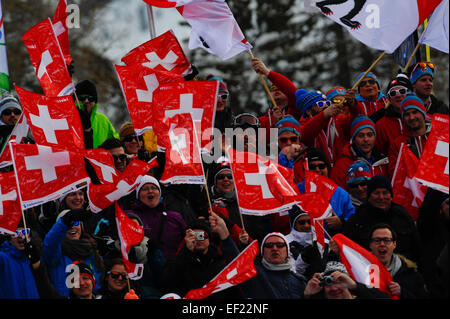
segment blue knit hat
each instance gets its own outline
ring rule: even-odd
[[[278,136],[282,133],[286,131],[290,131],[294,133],[300,137],[300,125],[298,121],[293,117],[290,115],[288,115],[276,123],[275,127],[278,128]]]
[[[408,92],[406,96],[402,101],[400,107],[401,115],[403,120],[404,115],[404,111],[405,112],[409,109],[414,108],[421,112],[426,120],[427,117],[426,113],[426,109],[421,99],[417,97],[417,95],[413,92]]]
[[[300,89],[295,92],[296,98],[296,108],[300,110],[305,117],[306,113],[306,109],[307,110],[315,105],[315,103],[319,101],[326,100],[326,97],[322,92],[318,91],[311,91],[309,92],[304,89]]]
[[[372,173],[371,170],[368,165],[364,161],[358,160],[351,164],[348,168],[346,174],[346,183],[348,184],[352,184],[361,181],[368,180],[372,177]]]
[[[365,116],[361,115],[358,115],[353,121],[351,125],[351,140],[353,140],[356,135],[361,129],[368,128],[372,129],[375,135],[376,135],[376,131],[375,124],[371,119]]]
[[[420,78],[425,75],[430,75],[433,79],[434,74],[434,70],[428,66],[423,67],[421,66],[416,65],[412,72],[410,76],[410,80],[411,84],[413,84]]]
[[[327,100],[331,101],[334,97],[339,96],[344,96],[346,93],[346,89],[342,87],[336,87],[329,90],[329,91],[325,93]]]
[[[371,72],[370,72],[363,78],[369,77],[367,78],[371,78],[375,80],[379,89],[381,89],[380,84],[375,74]],[[366,72],[363,72],[359,74],[356,80],[357,83],[362,77],[365,73]],[[359,85],[358,87],[358,93],[359,91]]]

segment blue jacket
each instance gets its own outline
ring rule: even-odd
[[[43,260],[47,266],[50,279],[56,290],[63,296],[69,297],[69,289],[66,285],[66,267],[75,261],[62,253],[62,242],[65,237],[67,232],[70,228],[60,219],[59,219],[45,237],[43,247]],[[96,291],[100,288],[100,280],[102,273],[95,265],[95,255],[93,254],[87,259],[83,260],[84,263],[91,266],[95,274],[96,285],[93,290]]]
[[[23,251],[17,249],[6,240],[2,245],[0,253],[0,299],[40,299],[33,275],[30,268],[30,262],[26,257]]]

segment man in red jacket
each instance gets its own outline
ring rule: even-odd
[[[378,119],[376,118],[372,118],[372,115],[379,110],[385,108],[387,101],[385,97],[380,90],[380,85],[374,73],[370,72],[361,80],[358,86],[358,93],[356,97],[357,101],[357,107],[360,114],[370,117],[375,123]],[[361,73],[356,80],[359,80],[365,73]]]

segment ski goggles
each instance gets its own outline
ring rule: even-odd
[[[243,114],[236,116],[233,122],[233,123],[235,127],[240,127],[246,125],[252,126],[255,127],[259,127],[259,123],[260,125],[258,118],[250,114]]]
[[[418,62],[415,66],[412,72],[410,73],[414,73],[414,71],[416,71],[419,67],[423,69],[421,70],[426,70],[427,66],[428,67],[433,70],[435,69],[435,65],[433,63],[429,62]]]

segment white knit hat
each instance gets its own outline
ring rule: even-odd
[[[277,236],[281,238],[285,241],[287,249],[287,256],[290,256],[290,252],[289,243],[287,239],[282,233],[276,232],[272,232],[268,234],[267,234],[262,241],[260,249],[261,249],[261,255],[263,255],[263,252],[264,244],[268,237],[275,236]]]
[[[157,179],[152,176],[148,175],[144,175],[141,179],[141,181],[137,188],[136,189],[136,198],[139,199],[139,194],[140,190],[145,184],[150,183],[156,185],[161,193],[161,188],[159,183]]]

